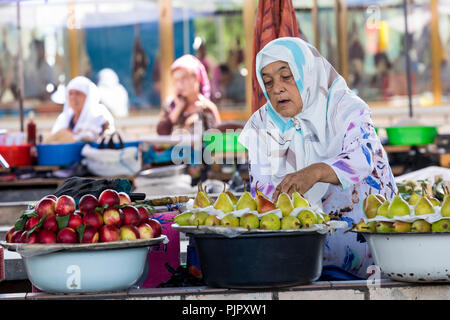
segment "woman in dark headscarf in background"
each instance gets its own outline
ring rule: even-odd
[[[166,106],[163,106],[159,122],[157,126],[157,133],[161,135],[168,135],[172,134],[173,130],[178,128],[187,130],[193,132],[194,123],[201,121],[204,131],[221,123],[220,115],[215,104],[209,100],[210,96],[210,85],[205,68],[201,62],[195,57],[191,55],[184,55],[175,61],[171,67],[174,89],[174,96]]]

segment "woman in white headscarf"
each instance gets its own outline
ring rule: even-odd
[[[101,103],[105,105],[111,112],[115,117],[126,117],[129,112],[129,99],[128,94],[125,88],[120,84],[118,76],[115,71],[109,68],[104,68],[99,72],[98,77],[98,88],[100,92],[100,99]]]
[[[349,227],[364,217],[362,202],[371,188],[391,198],[396,187],[386,154],[375,131],[368,105],[351,91],[344,80],[331,65],[313,46],[298,38],[285,37],[271,41],[256,56],[256,73],[259,84],[268,102],[254,113],[245,126],[238,140],[249,150],[250,172],[253,190],[257,182],[260,190],[275,201],[280,193],[286,192],[290,195],[296,190],[307,197],[313,207],[322,209],[325,213],[334,214],[348,222]],[[324,265],[333,265],[364,277],[368,267],[373,261],[367,245],[353,233],[346,233],[342,230],[338,230],[327,238],[324,254]]]
[[[74,141],[94,141],[107,132],[115,132],[114,118],[104,105],[100,104],[98,88],[91,80],[83,76],[77,76],[68,83],[66,90],[66,100],[64,104],[63,111],[57,118],[51,132],[55,136],[62,136],[71,138]]]

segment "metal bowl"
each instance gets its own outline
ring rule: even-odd
[[[384,274],[393,280],[411,282],[450,282],[450,232],[409,233],[369,233],[359,232],[364,236],[367,241],[374,260],[375,264],[379,266]]]
[[[77,294],[122,291],[127,289],[137,282],[143,274],[149,250],[149,246],[158,245],[168,238],[165,235],[158,238],[145,240],[123,241],[93,244],[45,244],[41,245],[25,244],[9,244],[2,242],[1,245],[10,250],[14,250],[21,254],[29,280],[39,289],[48,293]]]

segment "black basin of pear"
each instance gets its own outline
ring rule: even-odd
[[[204,281],[208,286],[215,287],[248,289],[282,287],[307,284],[319,279],[322,269],[323,251],[326,235],[311,230],[311,232],[287,232],[247,233],[232,238],[214,234],[189,234],[194,240]]]

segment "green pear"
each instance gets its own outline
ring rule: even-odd
[[[444,217],[449,217],[450,215],[450,195],[446,194],[444,197],[441,208],[441,215]]]
[[[376,224],[376,232],[379,233],[389,233],[394,231],[393,223],[392,222],[382,221],[378,221]]]
[[[225,192],[229,197],[233,204],[234,205],[238,204],[237,203],[237,200],[234,194],[229,190],[225,191]]]
[[[442,219],[432,223],[431,228],[432,231],[435,232],[445,232],[450,231],[450,220],[446,219]]]
[[[221,220],[215,215],[209,215],[206,219],[204,223],[204,225],[211,226],[217,226],[221,225]]]
[[[190,225],[190,219],[193,214],[191,211],[188,211],[184,212],[175,216],[174,219],[174,223],[176,223],[181,226],[185,226]]]
[[[214,208],[220,210],[225,213],[228,213],[234,210],[234,206],[231,200],[227,194],[228,193],[223,192],[221,193],[220,193],[217,199],[214,204]]]
[[[255,199],[252,196],[248,191],[245,191],[241,196],[237,202],[236,205],[236,209],[239,210],[247,208],[252,211],[255,211],[256,209],[257,208]]]
[[[239,218],[235,216],[232,214],[228,214],[222,218],[221,223],[222,226],[231,227],[238,227],[240,222],[239,223]]]
[[[209,197],[205,191],[203,189],[202,184],[203,183],[199,182],[198,187],[198,192],[194,201],[193,207],[196,208],[203,208],[207,207],[211,205],[211,201]]]
[[[281,226],[281,222],[279,217],[273,213],[270,213],[263,216],[262,217],[260,221],[260,229],[279,230]]]
[[[414,190],[413,193],[410,198],[408,202],[409,204],[414,206],[415,205],[416,205],[419,200],[421,197],[422,196],[418,195]]]
[[[240,226],[249,229],[258,229],[260,224],[259,218],[254,214],[252,213],[246,213],[242,215],[240,219]]]
[[[370,219],[374,218],[377,214],[377,210],[382,204],[381,200],[377,197],[375,195],[369,194],[366,198],[363,203],[363,210],[367,218]]]
[[[190,218],[190,225],[198,226],[199,225],[204,225],[205,221],[209,215],[208,213],[201,211],[194,213]]]
[[[374,221],[367,223],[362,219],[361,219],[359,223],[355,225],[357,231],[360,232],[375,232],[376,222]]]
[[[441,205],[440,201],[436,198],[432,196],[427,196],[428,200],[430,200],[430,201],[433,207],[434,206],[439,206]]]
[[[400,221],[395,221],[393,224],[393,231],[396,232],[410,232],[411,230],[411,223]]]
[[[281,229],[299,229],[301,225],[301,223],[297,217],[289,215],[288,216],[284,216],[281,220]]]
[[[420,220],[415,220],[411,225],[411,232],[431,232],[431,224],[426,221],[422,219],[418,219]]]
[[[378,207],[377,211],[377,215],[379,216],[383,216],[388,217],[388,210],[390,203],[390,201],[389,200],[385,200],[382,204],[382,205]]]
[[[280,209],[282,213],[283,217],[288,216],[294,208],[293,204],[291,199],[287,193],[284,192],[280,194],[277,200],[276,207]]]
[[[415,215],[431,214],[434,213],[434,209],[432,204],[429,199],[424,196],[422,196],[417,202],[414,208],[414,211]]]
[[[312,226],[313,225],[318,223],[316,213],[310,210],[302,210],[297,216],[297,217],[300,221],[302,226],[303,227],[307,228]]]
[[[310,206],[307,200],[303,197],[301,195],[299,192],[295,191],[292,195],[292,200],[294,208],[301,207],[308,207]]]
[[[400,194],[396,194],[389,205],[388,210],[388,217],[392,219],[395,216],[402,216],[409,215],[410,213],[410,208],[407,202],[402,198]]]

